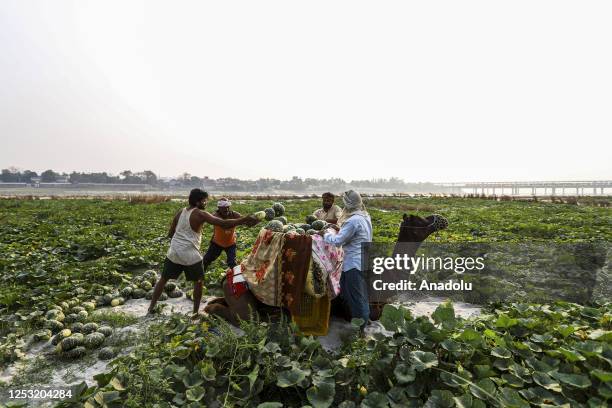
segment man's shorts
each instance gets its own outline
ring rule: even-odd
[[[166,258],[165,260],[162,274],[162,278],[167,279],[177,279],[183,271],[185,272],[185,276],[188,281],[197,281],[203,278],[204,274],[204,270],[203,266],[202,261],[196,263],[192,265],[183,265],[177,264]]]

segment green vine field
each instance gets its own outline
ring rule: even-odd
[[[582,275],[570,276],[551,290],[538,286],[544,275],[568,266],[563,256],[555,266],[535,264],[488,275],[486,288],[471,297],[455,299],[483,304],[483,315],[465,320],[456,315],[451,301],[441,304],[431,318],[414,316],[402,306],[386,306],[381,321],[388,333],[360,339],[356,327],[346,334],[341,350],[326,352],[316,338],[301,336],[290,322],[272,324],[268,322],[243,323],[241,336],[223,322],[204,316],[197,323],[177,313],[150,327],[144,341],[114,360],[106,371],[96,376],[94,386],[80,385],[74,402],[62,402],[58,406],[117,407],[262,407],[469,407],[548,407],[608,407],[612,396],[612,308],[606,271],[612,230],[612,214],[608,208],[534,202],[498,201],[469,198],[382,198],[365,201],[373,221],[375,241],[392,244],[396,240],[402,213],[441,214],[449,219],[450,227],[429,237],[429,242],[443,244],[473,243],[508,250],[528,243],[534,252],[539,247],[577,246],[589,255],[581,273],[602,269],[603,279],[588,302],[577,301]],[[108,288],[121,288],[141,279],[143,269],[159,270],[168,246],[167,229],[181,202],[138,204],[118,200],[72,199],[30,200],[0,199],[0,364],[4,368],[20,360],[35,342],[32,337],[44,329],[45,317],[56,304],[87,303]],[[319,205],[319,200],[284,200],[288,220],[299,223]],[[260,229],[238,227],[238,260],[246,257]],[[206,294],[217,294],[224,269],[222,256],[205,275]],[[233,208],[245,215],[269,207],[272,201],[236,201]],[[204,248],[212,231],[204,230]]]

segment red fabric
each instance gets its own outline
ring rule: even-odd
[[[226,273],[226,278],[233,295],[237,298],[238,298],[248,290],[248,287],[246,282],[240,282],[234,283],[233,280],[234,276],[233,269],[229,267]]]

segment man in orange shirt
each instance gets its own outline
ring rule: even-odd
[[[210,245],[206,253],[203,258],[203,262],[204,270],[207,270],[208,266],[220,256],[221,252],[225,251],[227,259],[227,265],[230,269],[236,266],[236,238],[235,227],[225,228],[218,225],[214,225],[214,230]],[[222,219],[236,219],[241,218],[241,214],[231,210],[231,202],[226,198],[221,198],[218,202],[218,207],[214,215]]]

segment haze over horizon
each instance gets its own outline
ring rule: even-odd
[[[196,176],[288,179],[293,176],[352,180],[397,177],[410,182],[612,179],[612,52],[612,3],[604,1],[581,3],[565,1],[467,2],[383,2],[346,1],[297,3],[280,1],[227,3],[128,1],[121,2],[4,0],[0,6],[0,168],[118,173],[124,170],[151,170],[164,177],[188,172]]]

